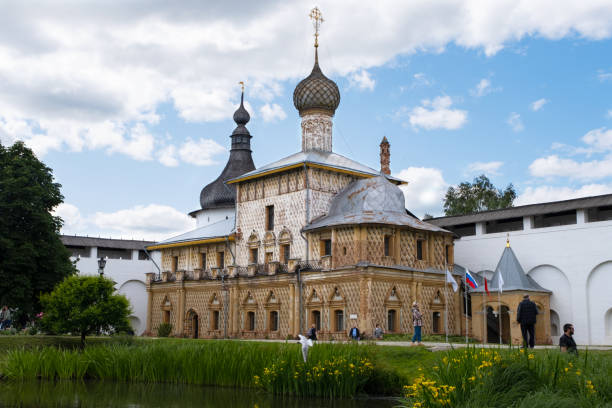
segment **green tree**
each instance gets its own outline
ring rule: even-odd
[[[505,208],[513,206],[513,202],[516,197],[516,192],[512,184],[508,185],[505,190],[497,189],[484,174],[474,178],[473,183],[465,182],[460,183],[458,187],[449,187],[445,196],[444,205],[445,215],[449,216],[469,214],[481,211]]]
[[[84,346],[86,336],[101,330],[119,332],[129,330],[128,316],[130,312],[129,302],[125,296],[114,293],[114,283],[110,280],[103,277],[91,276],[72,276],[59,283],[51,293],[41,295],[41,301],[44,313],[42,323],[44,328],[58,334],[72,333],[80,335],[82,347]]]
[[[18,309],[22,319],[40,310],[39,295],[51,291],[55,285],[66,277],[74,273],[75,269],[70,261],[68,252],[60,240],[59,233],[62,222],[60,218],[51,215],[51,211],[64,200],[60,192],[60,184],[54,182],[52,170],[37,159],[33,152],[21,142],[17,142],[7,149],[0,144],[0,304],[5,304]]]

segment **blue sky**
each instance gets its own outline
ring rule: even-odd
[[[10,5],[0,38],[0,141],[5,144],[24,139],[54,171],[66,201],[56,212],[66,220],[64,232],[130,238],[160,239],[193,226],[186,213],[198,208],[200,189],[218,175],[227,160],[230,134],[236,124],[230,119],[239,99],[238,81],[245,80],[254,158],[257,167],[300,150],[300,119],[292,104],[293,87],[312,69],[312,29],[306,14],[313,5],[304,1],[290,5],[269,1],[257,5],[237,3],[222,6],[188,1],[181,10],[159,3],[134,3],[107,11],[99,2],[84,2],[67,14],[43,1],[39,12]],[[321,32],[320,60],[323,71],[339,85],[342,100],[334,118],[334,151],[378,169],[378,144],[384,135],[391,141],[391,172],[410,181],[405,190],[407,207],[418,215],[442,213],[441,200],[447,187],[486,173],[499,188],[513,182],[519,194],[518,205],[612,192],[612,5],[601,2],[549,6],[546,2],[499,2],[496,7],[475,1],[413,4],[385,2],[361,10],[351,2],[323,2],[319,5],[326,19]]]

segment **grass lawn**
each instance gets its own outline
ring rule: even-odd
[[[467,408],[480,407],[550,408],[567,407],[612,407],[612,352],[581,350],[577,357],[551,349],[521,351],[515,347],[481,349],[478,345],[446,351],[432,352],[423,347],[377,346],[367,342],[344,344],[321,343],[310,350],[308,365],[302,364],[299,346],[292,341],[284,343],[207,340],[89,337],[85,352],[75,351],[79,346],[79,338],[66,336],[0,336],[0,373],[16,373],[16,378],[87,378],[113,381],[151,383],[162,382],[235,386],[249,388],[262,388],[271,394],[316,395],[330,397],[350,396],[361,393],[405,396],[405,406],[431,407],[454,406]],[[323,376],[316,385],[311,380],[324,371]],[[339,370],[339,378],[334,378],[331,373]],[[8,358],[15,360],[9,368]],[[439,394],[445,398],[433,398]]]

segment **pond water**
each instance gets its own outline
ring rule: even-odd
[[[0,407],[41,408],[85,407],[90,408],[104,407],[147,408],[202,408],[315,408],[390,408],[397,405],[396,400],[385,398],[366,398],[347,400],[302,399],[283,397],[274,397],[254,390],[182,385],[156,384],[136,384],[93,382],[12,382],[0,381]]]

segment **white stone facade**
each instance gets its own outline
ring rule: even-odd
[[[542,228],[533,228],[532,217],[523,217],[523,230],[506,233],[485,233],[484,221],[476,224],[476,235],[463,237],[455,242],[455,260],[457,264],[467,267],[473,271],[494,270],[506,243],[507,234],[509,234],[510,243],[525,272],[543,287],[553,292],[550,300],[551,316],[551,324],[556,332],[552,332],[553,344],[557,344],[564,323],[572,323],[575,328],[575,338],[578,344],[603,345],[612,345],[612,221],[586,222],[585,209],[577,209],[577,224]]]

